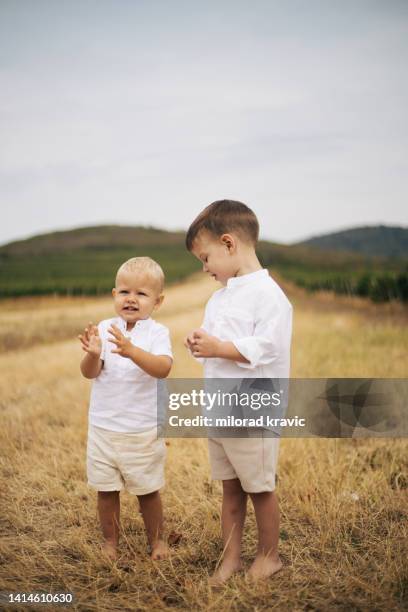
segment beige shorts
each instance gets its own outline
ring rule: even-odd
[[[228,480],[238,478],[244,491],[251,493],[274,491],[279,448],[279,438],[265,437],[232,438],[208,438],[209,454],[212,478],[216,480]]]
[[[157,438],[157,427],[141,433],[126,433],[109,431],[89,424],[87,450],[87,469],[88,485],[98,491],[120,491],[124,489],[135,495],[144,495],[159,490],[164,484],[164,467],[166,451],[165,440]]]

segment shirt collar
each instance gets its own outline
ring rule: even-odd
[[[125,320],[121,317],[118,317],[118,326],[122,333],[128,333],[132,334],[137,329],[146,327],[152,319],[150,317],[146,319],[142,319],[136,322],[135,326],[133,328],[130,332],[127,329],[127,324]]]
[[[269,276],[269,273],[267,269],[261,269],[254,272],[235,277],[229,278],[227,282],[227,288],[242,286],[261,279],[266,276]]]

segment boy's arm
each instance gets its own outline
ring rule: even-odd
[[[222,341],[216,337],[209,334],[204,329],[197,329],[189,335],[189,340],[193,356],[201,358],[220,358],[243,363],[249,363],[249,361],[238,351],[233,342],[229,341]]]
[[[136,365],[143,369],[146,373],[155,378],[166,378],[171,370],[172,364],[172,359],[166,355],[155,355],[133,345],[129,356]]]
[[[266,295],[264,299],[259,299],[255,324],[253,335],[233,340],[234,347],[247,359],[247,363],[241,362],[237,363],[243,368],[253,369],[260,366],[270,364],[279,360],[289,360],[292,329],[292,314],[293,310],[289,301],[278,303]]]
[[[251,369],[271,363],[276,360],[289,353],[292,327],[292,308],[289,302],[285,306],[272,303],[270,299],[259,300],[258,313],[254,329],[253,335],[230,341],[222,341],[200,329],[193,332],[191,336],[193,340],[192,348],[193,356],[211,358],[217,357],[234,361],[241,367]]]
[[[91,323],[84,331],[83,334],[78,336],[82,346],[82,348],[86,353],[80,364],[80,369],[83,376],[89,379],[97,378],[103,366],[103,361],[101,357],[102,353],[102,342],[100,337],[98,328]]]
[[[149,375],[156,378],[166,378],[171,370],[172,360],[168,355],[155,355],[140,348],[132,344],[129,339],[125,338],[124,337],[126,346],[121,349],[119,344],[117,350],[112,351],[118,353],[121,355],[129,358]]]
[[[156,378],[166,378],[171,370],[172,362],[172,358],[168,355],[157,355],[144,350],[136,346],[127,338],[122,334],[118,327],[112,324],[109,331],[112,336],[111,342],[117,346],[111,351],[117,353],[123,357],[129,358],[149,375]]]
[[[89,353],[87,353],[82,360],[80,365],[80,369],[82,374],[85,378],[92,379],[96,378],[100,373],[103,366],[103,362],[99,356],[92,355]]]

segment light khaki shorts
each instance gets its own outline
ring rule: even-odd
[[[88,486],[99,491],[120,491],[124,489],[135,495],[144,495],[159,490],[164,484],[164,467],[166,451],[165,440],[157,438],[157,428],[139,433],[126,433],[109,431],[89,424],[87,450],[87,468]]]
[[[251,493],[267,492],[275,489],[276,472],[279,449],[279,438],[267,437],[262,437],[232,438],[208,438],[209,454],[211,469],[211,475],[214,480],[228,480],[238,478],[244,491]]]

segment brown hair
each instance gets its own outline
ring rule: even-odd
[[[218,200],[209,205],[197,216],[188,229],[185,242],[188,250],[192,250],[194,241],[200,231],[205,230],[218,237],[225,233],[232,232],[236,232],[244,241],[252,243],[255,247],[259,234],[259,226],[257,218],[255,214],[248,206],[241,202],[232,200]]]

